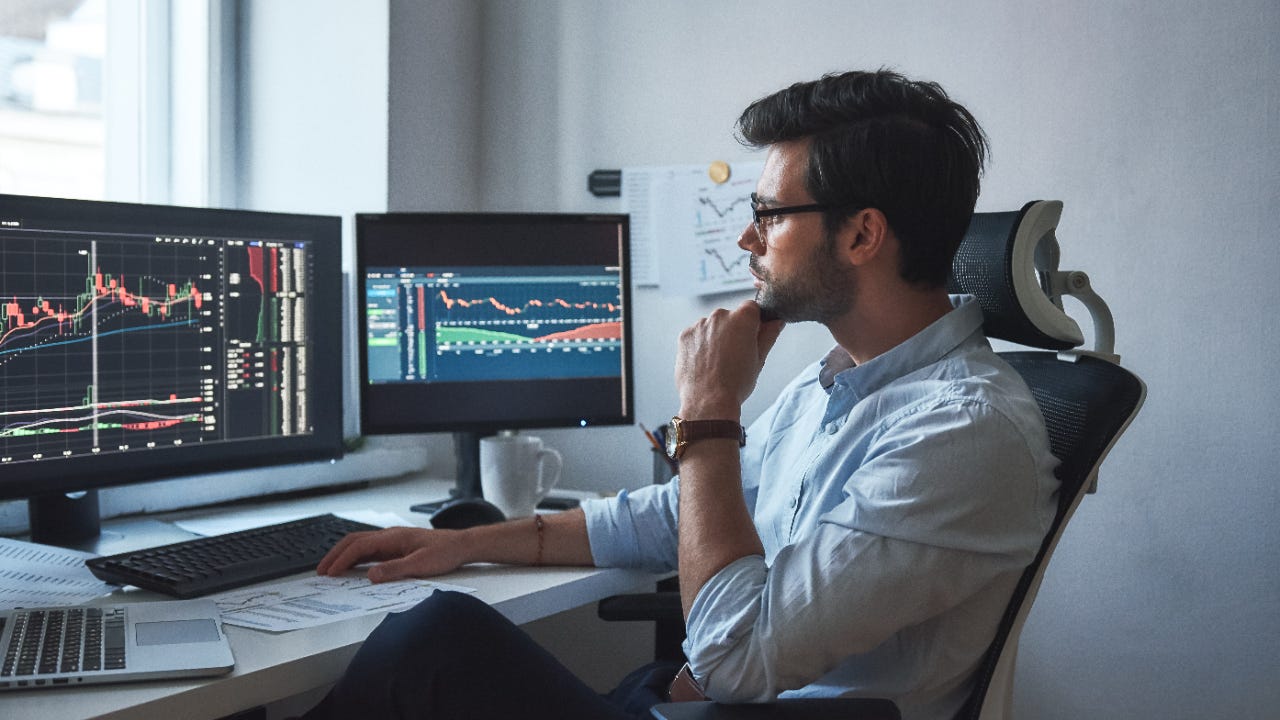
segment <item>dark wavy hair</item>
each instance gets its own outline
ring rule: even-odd
[[[750,104],[736,122],[740,142],[755,148],[804,138],[810,141],[806,187],[815,202],[838,206],[824,215],[826,231],[834,233],[849,216],[861,208],[873,207],[883,212],[901,244],[899,272],[904,281],[929,287],[945,286],[956,250],[970,222],[980,188],[979,180],[989,148],[985,135],[971,112],[951,99],[937,83],[911,80],[895,72],[884,69],[872,72],[856,71],[826,75],[815,81],[798,83]]]

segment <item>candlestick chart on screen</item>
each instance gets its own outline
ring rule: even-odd
[[[209,442],[256,435],[289,435],[308,431],[307,407],[293,396],[306,377],[305,336],[304,250],[287,244],[239,239],[180,237],[90,236],[68,233],[46,237],[9,238],[0,249],[0,463]]]

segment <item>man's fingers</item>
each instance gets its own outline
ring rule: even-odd
[[[357,537],[366,533],[353,533],[345,536],[336,543],[325,555],[318,564],[316,569],[317,574],[324,575],[329,574],[330,570],[336,565],[339,558],[345,553],[347,549],[357,538]]]
[[[392,536],[393,530],[384,530],[353,533],[346,536],[334,546],[317,567],[317,574],[335,576],[340,575],[361,562],[372,560],[379,560],[392,555],[397,541]]]
[[[763,362],[781,334],[786,325],[784,321],[778,320],[774,320],[763,323],[760,327],[758,338],[759,359]]]
[[[379,583],[415,577],[422,577],[430,574],[416,567],[416,554],[401,558],[391,559],[373,566],[368,570],[368,578],[375,583]]]

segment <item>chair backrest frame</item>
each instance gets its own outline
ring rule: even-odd
[[[1002,720],[1009,717],[1018,638],[1043,579],[1047,563],[1084,495],[1092,488],[1100,465],[1145,401],[1146,388],[1139,377],[1120,367],[1114,354],[1103,357],[1060,353],[1084,343],[1077,324],[1061,310],[1060,303],[1037,289],[1033,280],[1038,274],[1042,283],[1057,270],[1058,247],[1055,232],[1063,205],[1056,201],[1031,201],[1016,212],[975,214],[953,264],[948,290],[975,295],[985,314],[984,328],[987,336],[1042,350],[999,353],[1024,378],[1044,416],[1053,454],[1061,461],[1056,473],[1060,483],[1058,506],[1052,524],[1035,557],[1022,574],[981,665],[968,701],[957,716],[958,720]]]
[[[1096,478],[1099,467],[1144,404],[1147,386],[1136,375],[1110,362],[1087,356],[1063,360],[1052,352],[1011,352],[1000,354],[1023,375],[1045,417],[1054,453],[1061,462],[1055,473],[1060,481],[1058,507],[1052,524],[1036,556],[1023,572],[981,665],[969,699],[957,717],[962,720],[999,720],[1009,717],[1018,640],[1044,576],[1049,561],[1069,521]],[[1062,397],[1062,387],[1046,388],[1045,376],[1067,377],[1080,383],[1071,397]],[[1062,418],[1062,409],[1053,407],[1063,402],[1076,405],[1081,415],[1077,418]]]

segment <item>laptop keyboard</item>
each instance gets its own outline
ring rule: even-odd
[[[107,607],[79,607],[14,611],[8,620],[14,628],[0,664],[0,680],[14,680],[63,673],[126,669],[125,634],[125,609],[121,606]],[[44,684],[44,680],[35,680],[35,684]]]

